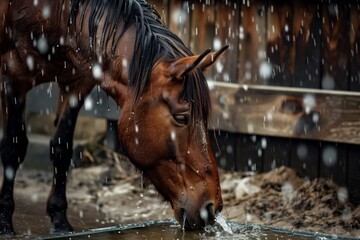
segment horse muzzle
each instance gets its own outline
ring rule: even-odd
[[[200,229],[208,225],[212,225],[215,221],[215,217],[222,209],[222,204],[215,204],[211,201],[207,201],[197,208],[192,204],[186,203],[181,206],[179,210],[175,210],[175,217],[184,230],[193,230]]]

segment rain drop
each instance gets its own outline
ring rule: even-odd
[[[299,144],[297,148],[297,155],[299,159],[304,160],[305,160],[308,155],[308,151],[307,146],[303,144]]]
[[[172,15],[171,19],[173,22],[174,23],[180,26],[184,25],[187,19],[187,15],[186,12],[180,9],[176,9]]]
[[[337,160],[337,149],[336,151],[335,147],[329,146],[325,148],[322,153],[322,158],[323,162],[327,167],[331,167],[335,165]]]
[[[207,223],[208,219],[208,213],[206,209],[207,208],[201,208],[200,212],[200,216],[202,220],[206,223]]]
[[[5,177],[8,179],[13,179],[15,174],[14,169],[10,167],[7,167],[5,170]]]
[[[38,45],[36,45],[40,53],[43,54],[47,53],[48,49],[48,43],[46,38],[44,37],[42,37],[38,39],[37,44]]]
[[[171,140],[174,141],[176,140],[176,133],[173,129],[173,131],[171,131]]]
[[[226,149],[227,153],[231,154],[233,151],[233,147],[230,145],[228,145]]]
[[[217,73],[221,73],[222,72],[224,67],[222,63],[219,61],[217,61],[215,66],[216,68]]]
[[[85,99],[84,106],[86,111],[89,111],[93,109],[93,104],[94,106],[93,101],[93,99],[89,96]]]
[[[103,72],[101,66],[98,64],[94,64],[92,68],[92,72],[93,76],[95,79],[99,79],[103,76]]]
[[[331,75],[327,74],[323,77],[322,82],[322,87],[323,89],[327,89],[331,90],[335,88],[335,81],[333,77]]]
[[[219,38],[215,38],[213,42],[213,47],[215,51],[219,50],[221,47],[221,42]]]
[[[32,71],[34,68],[34,61],[33,57],[29,55],[28,57],[27,55],[26,62],[26,63],[30,71]]]
[[[262,149],[266,149],[267,145],[267,141],[266,138],[262,138],[261,141],[261,147]]]
[[[47,5],[43,7],[42,11],[42,15],[44,19],[48,19],[49,18],[51,13],[50,10],[51,10],[49,5]]]
[[[71,95],[69,99],[69,103],[70,107],[74,108],[75,107],[78,105],[78,99],[76,95]]]
[[[59,39],[59,43],[60,45],[64,45],[64,43],[65,41],[63,36],[62,35]]]
[[[339,201],[343,203],[348,200],[348,192],[347,188],[343,187],[341,187],[338,189],[337,196]]]
[[[82,218],[84,217],[83,211],[81,209],[79,212],[79,217]]]
[[[305,107],[305,111],[308,115],[309,114],[311,110],[315,107],[316,103],[316,100],[315,95],[311,94],[306,94],[303,99],[303,103]]]
[[[272,71],[272,66],[271,64],[266,62],[262,62],[260,65],[259,72],[260,76],[264,79],[269,79],[271,77]]]

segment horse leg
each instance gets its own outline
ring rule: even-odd
[[[60,96],[62,95],[63,101],[59,101],[57,119],[57,130],[50,142],[50,158],[53,164],[53,178],[52,189],[47,202],[47,212],[51,219],[52,225],[51,232],[59,232],[72,231],[73,229],[66,217],[67,206],[66,191],[66,181],[68,169],[70,164],[73,152],[73,135],[78,114],[83,104],[85,96],[89,93],[93,86],[93,85],[87,88],[81,98],[76,106],[70,106],[69,100],[72,95],[71,93],[65,93],[65,91],[61,91]],[[78,94],[74,95],[78,97]]]
[[[20,91],[14,87],[21,84],[14,79],[10,79],[7,75],[2,76],[1,96],[1,100],[3,112],[4,128],[3,138],[2,138],[0,147],[4,173],[3,182],[0,194],[0,235],[13,235],[15,234],[12,222],[12,217],[14,210],[14,200],[13,195],[15,175],[19,166],[23,161],[25,156],[28,144],[24,118],[24,112],[26,95],[26,91]]]

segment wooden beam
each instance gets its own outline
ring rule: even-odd
[[[212,82],[209,81],[213,106],[212,121],[213,128],[235,132],[264,135],[304,139],[311,139],[338,142],[360,144],[360,123],[359,119],[360,113],[360,93],[356,92],[325,90],[297,88],[262,86],[260,85],[247,85]]]

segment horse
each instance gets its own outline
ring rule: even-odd
[[[152,183],[165,201],[169,202],[173,209],[175,218],[188,230],[201,228],[208,224],[214,223],[215,216],[222,210],[223,205],[217,164],[210,146],[210,142],[207,130],[211,106],[208,87],[203,71],[212,64],[229,46],[225,46],[216,52],[209,49],[198,55],[194,55],[177,36],[167,29],[160,16],[153,7],[144,0],[1,0],[0,7],[1,101],[3,113],[4,130],[1,142],[1,156],[4,176],[0,196],[0,235],[15,235],[12,219],[14,208],[13,190],[16,173],[25,156],[28,144],[24,114],[27,92],[37,85],[48,82],[56,82],[60,90],[55,119],[56,132],[50,141],[50,159],[53,165],[52,189],[48,198],[46,209],[51,221],[51,233],[74,231],[67,218],[66,179],[73,152],[73,135],[77,117],[87,95],[97,85],[116,101],[121,110],[118,122],[119,140],[127,157]],[[78,100],[76,105],[70,102],[74,97]]]

